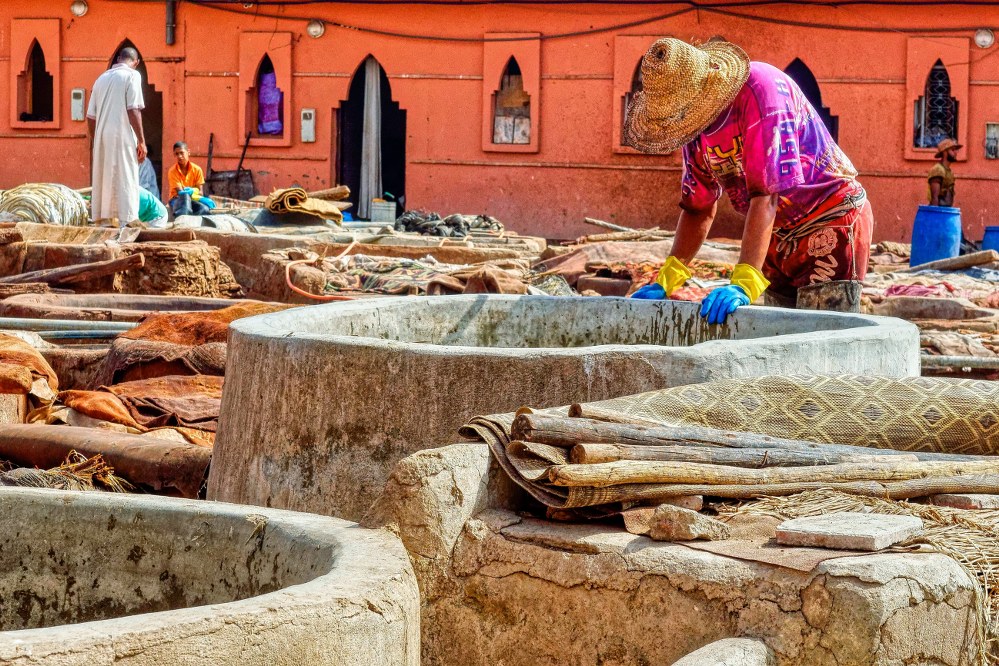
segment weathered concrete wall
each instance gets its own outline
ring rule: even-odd
[[[236,666],[287,664],[419,664],[418,593],[411,568],[399,541],[385,531],[365,530],[343,520],[251,507],[157,498],[2,487],[0,491],[0,663],[10,665],[190,665],[207,663]]]
[[[708,327],[696,314],[698,304],[609,299],[490,296],[457,296],[442,298],[397,298],[317,306],[237,321],[231,329],[221,418],[208,489],[209,498],[358,518],[378,495],[394,464],[405,455],[453,439],[461,425],[474,415],[598,400],[715,379],[791,373],[911,376],[919,374],[917,330],[903,321],[850,315],[757,308],[741,308],[725,327]]]
[[[760,639],[774,652],[778,666],[902,666],[908,664],[970,666],[974,652],[976,619],[972,581],[954,561],[939,554],[878,554],[827,560],[808,572],[711,554],[678,544],[658,543],[607,524],[575,525],[546,522],[521,516],[522,499],[492,462],[484,444],[460,444],[415,453],[398,464],[384,492],[364,524],[387,525],[398,532],[409,553],[420,584],[423,613],[423,663],[428,665],[643,664],[669,664],[716,640],[740,637]]]

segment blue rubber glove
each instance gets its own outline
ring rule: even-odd
[[[215,202],[211,199],[207,197],[202,196],[199,200],[199,204],[200,203],[210,209],[214,209],[217,207]]]
[[[649,300],[665,300],[667,297],[664,289],[659,283],[654,283],[642,287],[631,295],[630,298]]]
[[[751,301],[745,290],[739,285],[730,285],[719,287],[710,292],[701,303],[700,316],[706,318],[709,324],[723,324],[729,315],[735,311],[739,306],[749,305]]]
[[[178,194],[194,195],[194,189],[190,187],[186,187],[178,190]]]

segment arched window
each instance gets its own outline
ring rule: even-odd
[[[932,148],[945,138],[956,138],[958,133],[958,102],[951,94],[951,83],[947,70],[939,58],[931,69],[926,81],[923,95],[915,101],[914,114],[914,148]]]
[[[494,93],[493,144],[529,144],[531,140],[530,95],[524,89],[522,73],[516,58],[511,56],[502,74],[499,89]]]
[[[24,69],[18,76],[18,120],[26,122],[53,122],[54,115],[53,94],[54,94],[53,77],[47,70],[45,56],[41,46],[38,41],[34,39],[28,52]]]
[[[627,122],[627,114],[633,98],[636,93],[643,90],[642,74],[641,70],[642,62],[643,61],[639,60],[633,72],[630,89],[622,98],[621,123],[621,136],[624,137],[624,127]]]
[[[247,107],[249,115],[247,125],[249,131],[258,136],[282,136],[284,132],[284,93],[278,86],[275,68],[269,55],[264,54],[258,67],[254,85],[248,92]]]
[[[795,58],[784,71],[789,77],[795,81],[822,120],[834,141],[838,141],[838,116],[832,115],[828,107],[823,106],[820,87],[813,73],[801,59]]]

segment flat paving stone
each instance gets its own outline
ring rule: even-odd
[[[999,509],[999,495],[985,494],[970,494],[948,493],[934,495],[929,498],[929,503],[938,506],[965,509]]]
[[[780,545],[818,547],[849,550],[876,551],[889,547],[921,532],[923,527],[922,522],[918,517],[860,513],[854,512],[841,512],[821,516],[798,518],[783,522],[777,528],[776,539]]]

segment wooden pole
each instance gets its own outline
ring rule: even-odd
[[[857,481],[900,481],[920,478],[971,475],[995,475],[999,482],[999,461],[935,462],[884,462],[846,463],[805,467],[770,467],[762,469],[746,469],[721,465],[683,462],[637,461],[626,460],[592,465],[566,465],[552,466],[548,471],[549,482],[558,486],[575,486],[600,487],[631,484],[680,484],[695,483],[705,485],[754,485],[819,482],[834,483]]]
[[[999,261],[999,253],[994,250],[984,250],[981,251],[926,263],[901,269],[893,272],[902,273],[906,273],[924,270],[954,271]]]
[[[847,454],[820,450],[816,451],[771,449],[731,449],[718,447],[692,446],[639,446],[616,444],[598,444],[584,443],[575,445],[570,452],[569,461],[574,464],[596,464],[628,460],[635,461],[665,461],[716,464],[750,468],[811,466],[855,462],[884,462],[904,460],[914,462],[918,460],[914,455],[900,456],[861,453]]]
[[[144,257],[140,252],[126,257],[65,267],[41,270],[0,278],[0,284],[43,283],[52,285],[57,284],[81,282],[132,269],[141,268],[144,264]]]
[[[635,229],[618,225],[593,218],[585,217],[584,220],[585,223],[613,230],[619,232],[628,232],[635,231]]]
[[[736,448],[761,448],[832,452],[843,454],[914,455],[920,460],[957,461],[989,458],[981,456],[899,451],[839,444],[829,444],[777,438],[759,434],[727,431],[695,426],[679,426],[612,423],[581,418],[569,418],[523,413],[515,417],[511,431],[511,439],[541,443],[568,448],[580,443],[597,443],[641,446],[658,445],[694,445]]]
[[[740,485],[671,484],[636,484],[606,488],[576,487],[570,488],[562,508],[578,508],[616,502],[652,502],[669,498],[693,495],[702,495],[730,499],[747,499],[770,496],[785,496],[813,490],[827,489],[855,495],[888,499],[904,499],[944,493],[964,493],[999,494],[999,475],[975,475],[969,476],[937,477],[914,479],[884,483],[873,481],[860,481],[833,483],[822,482]]]

